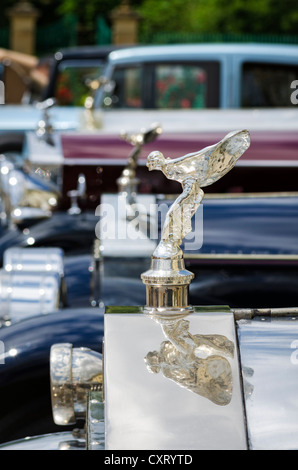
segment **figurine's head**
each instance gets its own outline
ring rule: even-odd
[[[162,153],[158,151],[152,151],[147,158],[147,166],[149,170],[149,171],[157,169],[162,169],[165,163],[165,159]]]

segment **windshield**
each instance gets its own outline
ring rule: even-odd
[[[96,60],[97,61],[63,62],[59,65],[58,71],[58,75],[55,88],[54,96],[57,101],[57,104],[65,106],[83,106],[87,97],[91,95],[91,92],[89,84],[92,80],[96,80],[101,76],[103,68],[103,64]]]

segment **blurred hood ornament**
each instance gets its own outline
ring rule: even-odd
[[[54,146],[53,135],[53,127],[50,121],[49,111],[52,107],[56,105],[56,101],[54,98],[50,98],[42,102],[36,104],[36,108],[42,112],[42,117],[39,122],[36,130],[36,134],[39,138],[43,140],[48,144]]]
[[[121,175],[117,180],[119,194],[125,194],[127,198],[127,217],[134,217],[134,211],[132,207],[136,202],[137,188],[140,180],[136,176],[136,171],[138,164],[138,160],[144,145],[154,141],[162,132],[162,127],[157,123],[153,123],[148,129],[139,131],[139,133],[130,135],[126,133],[122,133],[121,136],[125,141],[133,145],[133,149],[129,157],[128,162]]]
[[[92,79],[90,78],[85,81],[86,86],[89,88],[89,92],[88,96],[84,99],[84,125],[87,129],[92,130],[103,127],[102,126],[101,118],[95,113],[96,109],[95,100],[95,96],[100,87],[108,90],[113,90],[115,86],[115,83],[103,76],[101,76],[97,79]]]
[[[68,213],[73,215],[77,215],[81,213],[81,209],[78,204],[78,200],[81,199],[85,200],[87,196],[86,191],[87,187],[85,174],[81,173],[78,176],[77,184],[77,188],[69,191],[67,193],[68,197],[70,198],[71,204],[68,210]]]
[[[164,158],[163,154],[157,151],[151,152],[147,159],[147,165],[150,171],[156,169],[161,170],[167,178],[181,183],[183,191],[177,198],[167,213],[160,241],[152,256],[150,269],[141,275],[147,291],[147,304],[145,310],[151,313],[170,313],[186,313],[193,311],[188,305],[188,286],[195,275],[185,269],[183,255],[180,246],[184,237],[191,232],[191,219],[197,210],[204,196],[204,192],[201,188],[209,185],[220,179],[233,168],[237,161],[248,148],[250,144],[250,136],[248,131],[243,130],[229,133],[217,144],[207,147],[197,152],[191,153],[176,159]]]

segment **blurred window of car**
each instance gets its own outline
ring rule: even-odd
[[[151,63],[119,65],[114,70],[111,77],[114,84],[113,88],[108,91],[104,94],[103,103],[105,107],[114,108],[170,109],[176,109],[187,108],[191,109],[212,108],[219,108],[220,86],[220,67],[219,62],[201,62],[203,63],[177,63],[173,62]]]
[[[112,89],[112,95],[107,93],[103,101],[105,107],[124,108],[142,108],[142,92],[141,88],[142,80],[141,81],[142,73],[141,67],[135,66],[131,67],[116,67],[113,78],[114,86]]]
[[[284,107],[293,106],[290,99],[290,86],[293,80],[298,79],[298,65],[277,64],[267,63],[266,64],[250,62],[243,63],[242,72],[242,82],[241,105],[243,107]]]
[[[99,65],[97,61],[79,64],[78,61],[65,61],[59,65],[55,91],[54,95],[59,105],[76,106],[83,106],[86,98],[92,93],[87,82],[97,79],[102,75],[103,65]]]
[[[156,108],[161,109],[198,108],[206,108],[207,96],[206,97],[207,87],[207,75],[205,69],[195,65],[175,65],[172,64],[168,65],[156,66],[155,81],[155,100]]]

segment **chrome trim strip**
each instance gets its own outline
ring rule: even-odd
[[[298,192],[292,191],[288,191],[276,192],[273,191],[269,192],[263,192],[231,193],[205,193],[204,199],[240,199],[245,198],[243,199],[252,198],[266,198],[293,197],[298,197]],[[177,194],[164,194],[161,199],[168,200],[174,200],[177,196]],[[204,200],[203,203],[204,205]]]
[[[209,260],[256,260],[269,261],[273,260],[288,261],[298,261],[298,254],[244,254],[222,253],[208,254],[202,253],[204,254],[196,253],[193,254],[189,253],[184,253],[184,259]]]

